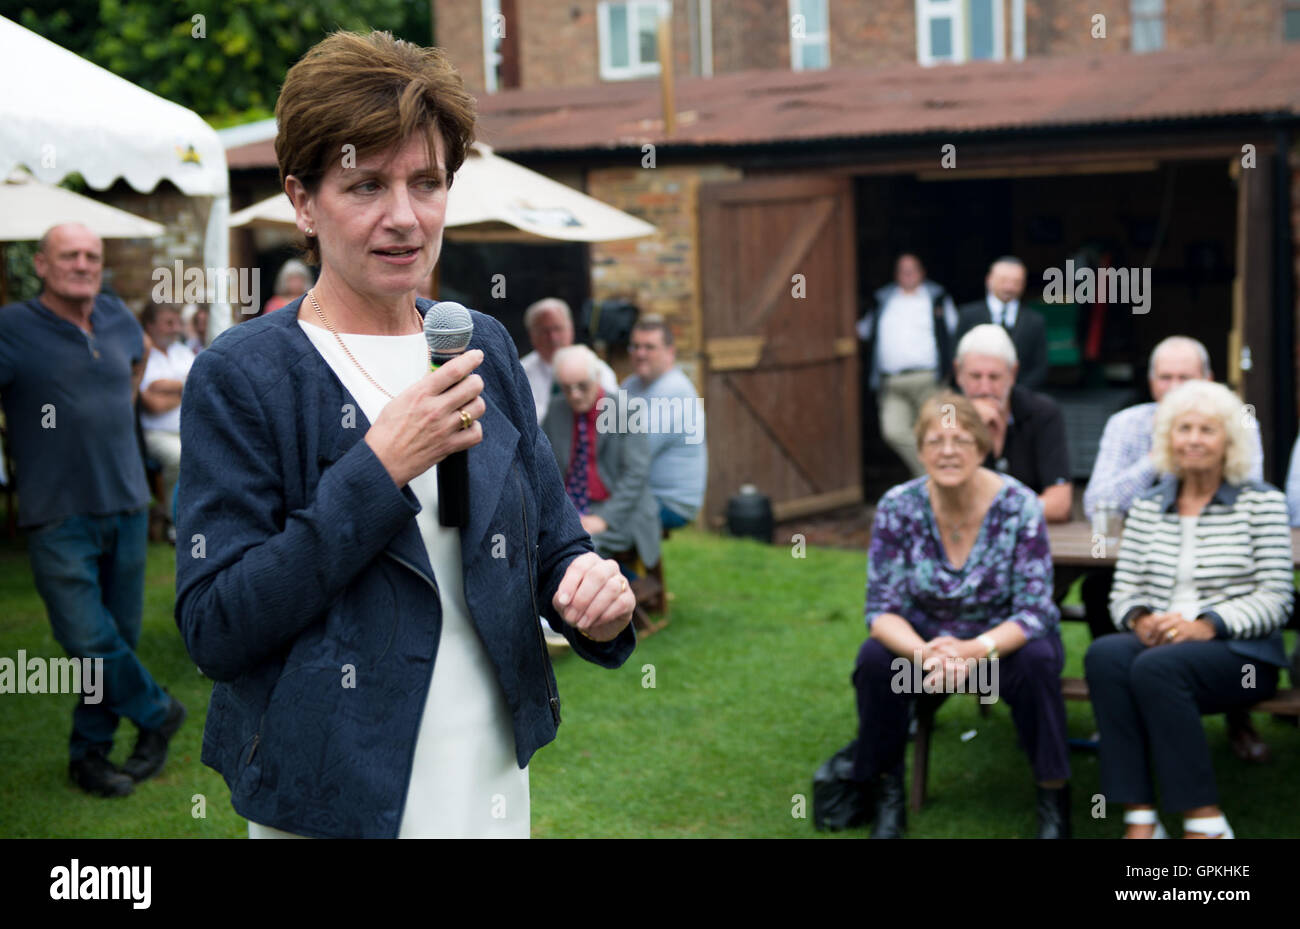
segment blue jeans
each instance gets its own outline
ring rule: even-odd
[[[661,502],[660,505],[660,521],[664,529],[671,530],[685,526],[689,521],[669,508]]]
[[[108,754],[121,716],[125,716],[142,728],[159,728],[169,712],[170,699],[133,652],[141,631],[148,514],[148,508],[106,516],[74,516],[48,523],[28,533],[27,543],[35,584],[46,605],[54,636],[71,658],[103,658],[102,701],[90,705],[79,697],[73,713],[70,760],[79,761],[91,752]]]

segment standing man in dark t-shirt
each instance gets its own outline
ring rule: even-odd
[[[1015,477],[1040,496],[1046,522],[1063,522],[1069,519],[1072,503],[1072,489],[1064,417],[1059,407],[1051,398],[1015,384],[1018,367],[1015,348],[1003,327],[989,324],[973,327],[958,344],[954,366],[955,379],[962,392],[972,400],[990,428],[994,446],[985,465]]]
[[[160,687],[134,653],[141,628],[149,494],[135,432],[134,394],[142,369],[144,335],[122,301],[99,293],[103,266],[102,242],[92,231],[76,223],[53,227],[43,237],[33,263],[44,285],[39,298],[0,308],[0,391],[9,432],[19,501],[19,525],[25,528],[34,582],[46,606],[54,636],[71,658],[102,662],[94,702],[82,675],[84,698],[74,707],[69,774],[84,791],[103,796],[123,796],[164,766],[168,744],[186,716],[183,706]],[[120,770],[107,759],[121,715],[131,719],[141,729],[133,753]]]

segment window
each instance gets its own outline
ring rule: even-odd
[[[599,3],[597,10],[601,78],[607,80],[617,80],[659,75],[657,32],[661,6],[657,0],[640,0],[625,2],[608,1]]]
[[[1131,0],[1132,40],[1132,50],[1136,53],[1155,51],[1164,49],[1164,0]]]
[[[794,71],[822,69],[829,68],[829,39],[828,0],[789,0],[791,31],[791,66]]]
[[[500,0],[481,0],[483,25],[485,90],[489,93],[495,93],[500,89],[502,58],[501,49],[502,41],[501,34],[505,25],[500,8]]]
[[[1300,4],[1292,0],[1284,11],[1284,41],[1300,41]]]
[[[1006,0],[916,0],[917,44],[918,61],[925,65],[947,62],[956,63],[975,60],[1006,60]],[[1025,6],[1023,0],[1010,0],[1013,58],[1024,58]]]

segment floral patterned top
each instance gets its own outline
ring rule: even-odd
[[[1053,600],[1053,571],[1047,530],[1040,500],[1024,484],[1007,475],[999,475],[1004,482],[983,519],[969,556],[962,568],[955,568],[948,560],[933,513],[928,490],[929,477],[925,475],[891,488],[881,499],[875,517],[869,552],[865,618],[869,628],[881,613],[900,614],[926,640],[943,634],[967,640],[1008,620],[1015,621],[1030,640],[1055,632],[1060,614]]]

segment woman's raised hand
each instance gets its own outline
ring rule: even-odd
[[[424,376],[389,402],[364,437],[399,489],[451,454],[482,442],[482,428],[478,421],[487,408],[480,394],[484,385],[482,378],[472,372],[483,362],[483,352],[474,348]],[[473,421],[468,429],[463,427],[462,409]]]
[[[576,627],[587,638],[602,642],[610,641],[617,637],[631,620],[635,607],[635,597],[615,562],[588,551],[570,563],[553,599],[553,605],[564,621]]]

